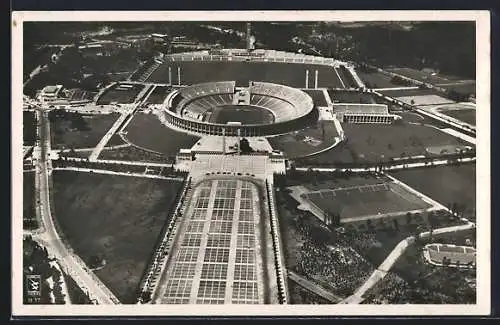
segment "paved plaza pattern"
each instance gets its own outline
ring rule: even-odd
[[[159,303],[167,304],[264,304],[264,285],[262,277],[263,271],[259,240],[260,230],[259,231],[260,218],[258,192],[257,186],[248,181],[229,179],[204,180],[194,190],[192,202],[183,221],[171,258],[167,266],[167,280],[160,290]]]

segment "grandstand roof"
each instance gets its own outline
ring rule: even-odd
[[[387,105],[379,104],[334,104],[333,107],[335,113],[354,114],[368,114],[385,115],[389,114]]]

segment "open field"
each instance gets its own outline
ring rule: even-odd
[[[328,66],[269,62],[240,62],[198,61],[180,61],[178,62],[166,62],[153,72],[147,81],[163,83],[168,82],[168,67],[170,66],[172,70],[172,83],[177,84],[178,80],[178,75],[177,68],[181,67],[181,84],[195,84],[205,82],[234,80],[238,86],[248,86],[249,81],[263,81],[281,84],[299,88],[305,87],[305,80],[306,70],[309,69],[309,86],[314,86],[314,71],[318,69],[318,87],[342,87],[340,80],[333,68]]]
[[[283,135],[267,138],[273,148],[285,152],[287,157],[292,158],[301,157],[314,154],[331,146],[335,143],[335,137],[339,137],[333,121],[319,121],[316,125],[308,127],[299,131],[292,132]]]
[[[144,114],[136,113],[125,130],[127,139],[135,145],[164,154],[166,156],[175,156],[181,148],[190,149],[200,138],[173,130],[162,124],[154,114]]]
[[[460,94],[476,94],[476,82],[468,82],[464,83],[450,83],[438,84],[439,87],[444,88],[448,91],[454,91]]]
[[[97,256],[105,260],[105,266],[95,272],[123,303],[134,303],[139,282],[152,254],[161,229],[168,220],[170,208],[181,186],[181,182],[120,176],[62,171],[54,171],[54,188],[55,216],[59,227],[65,238],[73,248],[87,263]]]
[[[450,110],[442,111],[441,113],[449,116],[454,118],[472,125],[476,125],[476,110],[474,109],[461,109],[457,110]]]
[[[358,70],[356,70],[356,73],[365,84],[367,88],[389,88],[396,87],[398,86],[392,83],[391,82],[391,77],[382,73],[378,72],[369,73],[361,72]]]
[[[138,94],[144,89],[145,85],[135,84],[131,84],[131,87],[127,89],[121,89],[120,86],[124,84],[117,84],[106,90],[97,100],[95,104],[100,105],[110,104],[114,102],[122,104],[126,104],[134,102]]]
[[[36,222],[35,199],[35,172],[23,172],[23,218],[23,227],[28,229],[36,227]]]
[[[475,219],[476,199],[476,167],[474,162],[470,164],[464,164],[457,166],[440,166],[428,168],[405,170],[392,172],[391,175],[433,199],[446,206],[455,202],[464,206],[464,217]]]
[[[36,121],[35,112],[29,111],[23,111],[23,145],[27,146],[31,146],[34,145],[36,137]]]
[[[226,124],[229,122],[240,122],[244,125],[249,124],[269,124],[274,122],[274,116],[271,112],[266,109],[257,106],[245,105],[227,105],[213,108],[210,116],[208,122],[213,123]]]
[[[388,125],[366,124],[348,124],[343,124],[343,128],[347,138],[346,142],[340,144],[328,151],[307,160],[311,163],[328,164],[372,162],[385,161],[396,158],[420,155],[425,155],[428,147],[449,145],[466,146],[470,144],[463,141],[432,127],[422,125],[400,124]]]
[[[92,148],[96,146],[104,135],[108,132],[111,127],[118,118],[120,114],[116,113],[97,115],[82,115],[71,113],[70,114],[63,116],[55,114],[50,118],[51,122],[51,142],[53,148]]]
[[[310,90],[302,90],[306,93],[312,98],[315,106],[327,107],[327,103],[324,94],[322,90],[314,90],[308,89]]]
[[[401,89],[397,90],[384,90],[379,92],[387,96],[395,98],[403,97],[416,96],[420,96],[433,95],[442,96],[443,94],[433,89]]]
[[[162,104],[165,99],[168,93],[170,92],[171,88],[167,86],[156,86],[154,90],[150,94],[145,102],[147,104]]]

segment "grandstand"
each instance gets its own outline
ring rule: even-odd
[[[350,123],[369,123],[388,124],[392,123],[396,120],[401,119],[401,117],[397,115],[389,113],[387,105],[381,104],[359,104],[335,103],[333,106],[333,110],[337,117],[341,122]]]

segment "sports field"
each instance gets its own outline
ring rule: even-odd
[[[302,90],[306,93],[312,98],[315,106],[326,107],[327,105],[327,103],[324,95],[323,90],[313,90],[309,89],[307,90]]]
[[[385,70],[392,72],[414,79],[425,82],[435,85],[444,84],[448,83],[462,81],[467,79],[455,76],[435,74],[437,75],[432,75],[431,73],[420,70],[404,67],[406,68],[388,68]]]
[[[320,121],[315,125],[301,130],[278,136],[267,138],[273,149],[275,149],[283,151],[287,157],[292,158],[302,157],[315,154],[335,144],[335,137],[339,137],[333,121]]]
[[[459,109],[455,110],[446,110],[441,112],[441,113],[449,116],[454,118],[472,125],[476,125],[476,110],[474,109]]]
[[[397,87],[397,85],[394,85],[391,81],[391,77],[382,73],[378,72],[369,73],[361,72],[359,70],[355,70],[357,74],[364,83],[367,88],[390,88]]]
[[[97,100],[96,103],[98,105],[104,105],[109,104],[114,102],[122,104],[126,104],[134,102],[138,94],[143,90],[145,86],[140,84],[129,84],[132,86],[129,88],[122,88],[121,84],[117,84],[106,90]]]
[[[409,211],[428,208],[431,206],[399,185],[391,182],[374,185],[366,185],[316,191],[303,194],[304,198],[323,211],[334,213],[339,213],[341,219],[353,218],[372,215],[394,213],[402,213]]]
[[[168,82],[168,67],[170,66],[172,70],[172,84],[178,84],[178,67],[181,67],[181,84],[194,84],[206,82],[234,80],[237,86],[248,86],[250,81],[262,81],[281,84],[299,88],[305,87],[305,82],[306,70],[309,70],[309,86],[314,86],[314,71],[318,69],[318,87],[342,87],[341,81],[332,67],[320,65],[307,65],[286,63],[264,62],[234,62],[204,61],[166,62],[153,72],[147,81],[152,82],[164,83]]]
[[[58,116],[51,118],[51,143],[53,148],[92,148],[96,146],[104,135],[106,134],[119,116],[118,112],[109,114],[95,115],[81,115],[81,118],[76,115],[67,115],[66,117]]]
[[[55,215],[59,228],[70,245],[86,262],[94,256],[101,256],[105,261],[105,266],[95,272],[123,303],[134,303],[139,283],[157,241],[162,228],[169,218],[168,212],[181,186],[181,182],[164,180],[64,171],[54,171],[54,195]]]
[[[171,88],[166,86],[156,86],[153,91],[152,91],[148,97],[145,102],[147,104],[159,104],[163,103],[168,93],[170,92]]]
[[[181,148],[185,148],[189,149],[198,141],[198,137],[193,136],[173,130],[162,124],[158,119],[156,115],[136,113],[125,130],[127,139],[136,146],[159,152],[167,156],[175,156]]]
[[[209,113],[209,122],[214,123],[225,124],[229,122],[240,122],[244,125],[253,124],[269,124],[274,122],[274,116],[271,112],[266,109],[257,106],[245,105],[227,105],[225,106],[221,106],[214,108],[212,112]]]
[[[425,155],[428,147],[436,146],[453,145],[460,147],[470,145],[463,141],[432,127],[423,125],[401,124],[388,125],[372,124],[348,124],[343,124],[343,128],[347,138],[346,142],[324,153],[309,159],[310,163],[331,164],[339,163],[370,162],[385,161],[393,158],[397,158],[421,155]]]
[[[464,207],[464,217],[475,219],[476,199],[476,168],[475,163],[470,163],[457,166],[440,166],[429,168],[404,170],[392,172],[391,175],[442,204],[446,206],[453,203],[457,203]]]
[[[396,90],[384,90],[379,92],[387,96],[395,98],[404,97],[408,97],[413,96],[411,97],[422,96],[431,95],[442,96],[443,94],[433,89],[400,89]]]
[[[23,111],[23,145],[27,146],[31,146],[34,145],[35,140],[36,136],[36,123],[35,112],[29,111]]]

